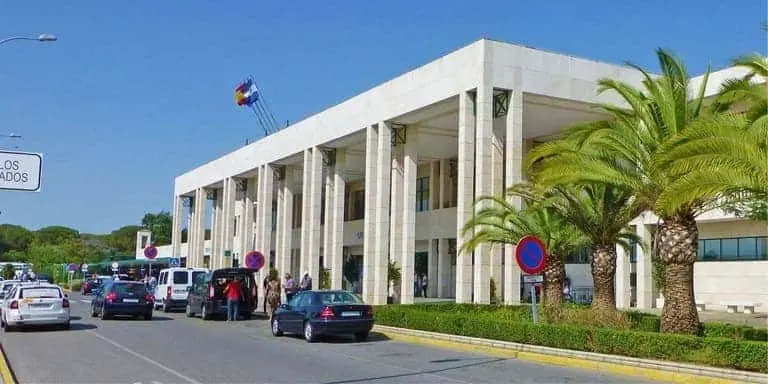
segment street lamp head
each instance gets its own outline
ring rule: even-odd
[[[18,134],[14,133],[11,133],[7,136],[10,138],[21,138],[22,136]]]
[[[40,34],[37,40],[41,42],[50,42],[57,41],[57,37],[55,35],[49,34]]]

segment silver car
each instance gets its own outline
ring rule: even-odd
[[[0,321],[7,331],[31,325],[57,325],[64,329],[70,329],[70,305],[68,297],[59,286],[48,283],[28,283],[24,282],[15,285],[5,297]]]

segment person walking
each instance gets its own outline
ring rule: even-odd
[[[274,311],[280,304],[280,296],[281,286],[279,278],[277,272],[273,270],[270,273],[266,294],[267,301],[270,307],[270,316]]]
[[[235,279],[227,283],[226,287],[224,289],[224,293],[227,299],[227,321],[236,321],[239,316],[239,306],[241,298],[241,292],[242,288],[240,276],[236,276]]]

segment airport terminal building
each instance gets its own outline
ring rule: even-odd
[[[253,250],[261,251],[281,274],[288,272],[299,278],[308,270],[317,288],[322,267],[330,270],[330,287],[358,290],[369,304],[384,304],[391,293],[388,276],[388,260],[397,261],[403,280],[395,290],[401,303],[414,302],[414,275],[426,275],[428,297],[453,298],[458,302],[488,303],[491,299],[490,278],[496,282],[496,295],[506,303],[518,303],[525,294],[521,286],[521,273],[514,260],[514,247],[480,247],[473,253],[457,253],[463,242],[461,227],[473,213],[473,201],[478,196],[501,193],[504,187],[525,179],[522,160],[527,151],[575,123],[607,118],[594,107],[597,102],[620,103],[615,94],[596,95],[596,81],[608,77],[640,85],[641,75],[631,68],[553,53],[497,41],[482,39],[175,178],[173,207],[174,229],[170,254],[186,258],[186,265],[214,268],[242,265],[244,255]],[[697,303],[716,310],[730,307],[768,311],[768,229],[765,224],[738,219],[718,211],[700,216],[700,261],[695,264],[695,291]],[[653,286],[651,260],[638,246],[629,253],[618,247],[616,286],[618,307],[648,309],[660,304]],[[587,297],[592,283],[586,254],[575,254],[568,258],[567,270],[575,292],[581,289]],[[738,69],[728,69],[711,74],[707,94],[713,95],[724,80],[745,74]],[[648,239],[657,219],[648,212],[631,223],[640,237]],[[188,241],[181,242],[184,227]]]

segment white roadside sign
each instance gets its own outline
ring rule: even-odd
[[[0,189],[31,191],[39,191],[41,184],[42,162],[42,154],[35,153],[8,151],[0,151]]]

